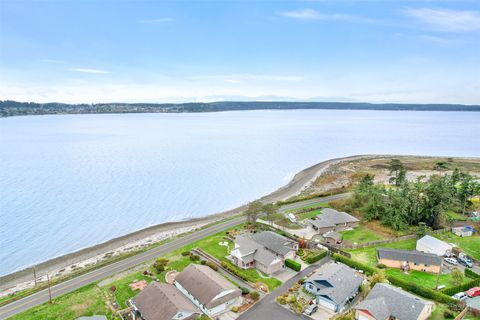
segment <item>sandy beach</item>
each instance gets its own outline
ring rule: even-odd
[[[209,224],[238,214],[245,209],[244,205],[231,210],[185,221],[165,223],[149,227],[108,241],[100,244],[65,255],[51,259],[23,270],[0,277],[0,297],[34,286],[33,275],[34,268],[39,281],[45,281],[47,273],[52,278],[64,276],[83,268],[125,253],[143,248],[153,244],[197,229]],[[262,202],[269,203],[287,199],[300,193],[307,188],[333,165],[345,162],[363,159],[373,159],[394,157],[394,155],[356,155],[347,157],[327,160],[298,172],[288,184],[267,195],[260,198]]]

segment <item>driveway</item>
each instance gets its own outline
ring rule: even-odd
[[[275,298],[282,294],[296,282],[332,259],[326,257],[318,262],[309,266],[287,281],[248,310],[239,317],[240,320],[257,320],[262,319],[285,320],[290,320],[294,319],[303,320],[312,320],[308,317],[303,315],[298,315],[276,303]],[[321,312],[320,307],[318,312]],[[322,319],[328,319],[327,317]]]

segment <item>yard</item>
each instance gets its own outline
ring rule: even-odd
[[[314,210],[312,211],[300,213],[296,215],[297,219],[300,220],[310,219],[315,217],[320,214],[321,214],[321,210]]]
[[[133,290],[128,286],[133,282],[143,280],[147,281],[148,284],[153,280],[151,278],[144,275],[140,272],[135,272],[117,281],[115,281],[104,286],[102,288],[106,295],[111,294],[110,289],[113,286],[115,286],[116,290],[114,293],[115,299],[119,305],[121,309],[127,308],[126,301],[134,296],[140,292],[137,290]]]
[[[377,240],[381,240],[385,238],[378,233],[368,228],[363,225],[359,225],[359,226],[353,229],[354,230],[342,231],[340,232],[342,235],[343,240],[346,241],[353,243],[362,243],[369,242]]]
[[[96,284],[90,284],[53,300],[53,304],[46,303],[28,310],[12,317],[9,319],[16,320],[42,319],[47,320],[67,320],[74,319],[80,316],[91,316],[95,314],[102,315],[106,315],[110,318],[112,313],[106,304],[104,295],[100,289]]]
[[[380,247],[392,248],[408,250],[414,250],[416,246],[416,239],[410,239],[402,241],[395,242],[374,246],[364,247],[364,248],[345,250],[351,254],[353,259],[365,264],[372,266],[377,266],[376,249]]]
[[[288,210],[285,212],[290,212],[295,213],[299,211],[307,210],[315,208],[319,208],[319,207],[323,208],[327,208],[330,207],[328,202],[320,202],[316,203],[299,208]]]
[[[434,235],[438,238],[449,243],[454,243],[465,251],[468,255],[477,260],[480,260],[480,235],[477,234],[473,236],[469,237],[460,237],[450,232],[447,233]]]
[[[438,275],[419,271],[410,271],[408,275],[398,269],[390,268],[384,272],[388,275],[393,275],[403,280],[413,283],[417,284],[417,285],[425,288],[434,289],[436,285],[437,277]],[[456,286],[450,274],[441,274],[438,284],[441,285],[446,285],[444,286],[449,287]],[[463,282],[468,282],[469,279],[465,277]]]

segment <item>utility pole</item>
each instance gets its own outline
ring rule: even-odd
[[[47,281],[48,287],[49,299],[49,303],[52,304],[52,298],[50,285],[49,276],[47,272]]]
[[[37,281],[36,270],[34,266],[33,268],[33,272],[34,282],[34,286],[37,286]]]
[[[438,285],[440,277],[440,276],[442,273],[442,269],[443,261],[442,264],[440,266],[440,270],[437,276],[435,290],[438,290]]]

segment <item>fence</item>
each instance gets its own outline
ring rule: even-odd
[[[399,237],[389,239],[379,240],[368,242],[357,244],[346,244],[342,243],[340,246],[344,249],[356,249],[366,247],[395,242],[417,238],[417,235],[413,234],[409,234],[411,235],[407,235]]]
[[[330,252],[336,253],[344,256],[348,258],[351,258],[351,254],[347,252],[343,251],[340,249],[335,247],[328,244],[322,243],[321,245],[329,249]]]

